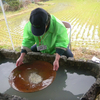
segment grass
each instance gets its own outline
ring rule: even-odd
[[[30,12],[35,8],[40,7],[44,8],[46,10],[57,17],[61,20],[67,21],[71,23],[72,27],[72,32],[71,38],[72,50],[75,56],[75,59],[86,59],[84,60],[90,59],[95,55],[99,58],[100,58],[99,54],[100,42],[100,38],[99,40],[100,34],[100,12],[99,14],[100,10],[100,1],[94,0],[49,0],[51,1],[44,2],[40,2],[37,4],[32,3],[26,7],[14,12],[6,12],[6,16],[8,21],[8,26],[9,24],[10,31],[12,38],[14,44],[15,50],[20,51],[20,49],[19,47],[21,46],[23,30],[25,24],[29,19]],[[2,13],[0,13],[0,46],[1,44],[0,48],[10,48],[11,50],[11,43],[6,25]],[[19,26],[22,25],[21,27]],[[91,52],[96,52],[94,53]],[[5,46],[6,45],[8,46]],[[80,52],[77,52],[78,51]]]

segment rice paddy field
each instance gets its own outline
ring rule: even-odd
[[[14,46],[15,50],[17,50],[20,48],[23,37],[22,37],[25,24],[29,21],[30,12],[34,9],[38,7],[44,8],[46,10],[50,13],[54,15],[61,20],[69,22],[71,25],[71,46],[73,51],[77,48],[81,48],[83,53],[84,52],[87,50],[94,50],[99,51],[100,45],[100,0],[48,0],[50,1],[43,2],[33,3],[24,8],[14,12],[5,12],[9,29],[8,30],[4,19],[3,13],[0,13],[0,47],[3,48],[13,49],[11,41],[12,41]],[[70,33],[70,31],[68,28],[68,33]],[[10,34],[11,36],[11,37],[9,36]]]

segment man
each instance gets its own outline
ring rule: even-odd
[[[16,66],[20,66],[23,62],[23,60],[26,53],[27,55],[28,50],[31,49],[31,51],[45,53],[52,54],[56,53],[55,59],[53,63],[53,70],[57,71],[59,67],[59,60],[61,56],[61,55],[65,55],[68,59],[68,57],[73,57],[73,55],[69,48],[68,47],[69,41],[68,37],[67,30],[63,23],[53,15],[50,15],[48,12],[41,8],[38,8],[34,9],[31,13],[30,17],[30,21],[26,24],[24,28],[23,39],[22,43],[21,54],[16,63]]]

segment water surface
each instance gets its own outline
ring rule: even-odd
[[[6,60],[8,61],[4,61],[0,63],[0,80],[3,80],[1,81],[0,82],[0,93],[6,93],[11,95],[15,95],[27,98],[29,100],[79,100],[82,96],[85,92],[86,93],[91,86],[95,81],[96,79],[91,75],[85,75],[85,72],[81,72],[83,73],[81,74],[77,72],[74,72],[64,68],[61,65],[58,71],[57,72],[56,78],[55,79],[51,85],[44,89],[36,92],[30,93],[23,93],[15,90],[9,85],[8,78],[12,70],[16,67],[15,62],[16,61],[10,61]]]

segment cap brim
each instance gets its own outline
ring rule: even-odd
[[[45,25],[46,24],[42,25],[43,26],[39,28],[35,28],[35,27],[31,25],[31,28],[33,35],[38,36],[40,36],[44,34],[45,30]]]

